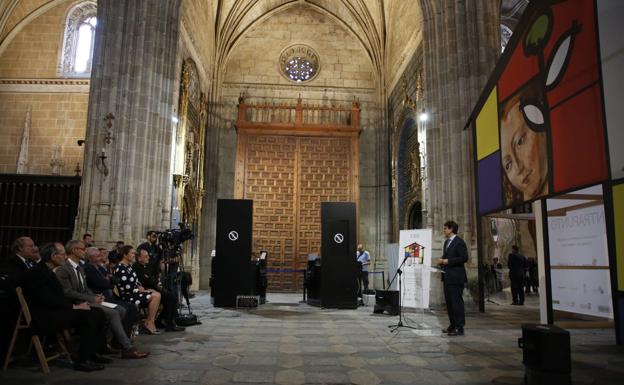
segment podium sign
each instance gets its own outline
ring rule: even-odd
[[[401,230],[399,242],[399,264],[406,259],[402,269],[403,273],[402,278],[402,306],[412,308],[429,308],[430,283],[432,234],[432,229],[417,229],[415,230]]]
[[[236,307],[236,296],[249,294],[250,290],[249,280],[250,272],[250,263],[252,244],[252,228],[253,200],[218,199],[217,206],[216,252],[214,263],[214,281],[213,285],[214,306],[219,307]]]

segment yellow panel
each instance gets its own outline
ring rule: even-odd
[[[616,257],[618,291],[624,291],[624,184],[619,185],[613,186],[613,205],[615,224]]]
[[[496,87],[494,87],[487,99],[476,120],[477,150],[478,161],[491,154],[499,149],[499,129],[498,114],[497,91]]]

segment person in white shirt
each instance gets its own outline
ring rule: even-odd
[[[358,277],[359,286],[358,291],[358,297],[362,298],[363,292],[368,291],[369,282],[368,275],[368,270],[370,263],[370,256],[369,252],[365,250],[363,244],[359,243],[357,246],[356,259],[358,263],[359,270]]]

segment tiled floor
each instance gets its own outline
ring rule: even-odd
[[[152,355],[146,360],[115,360],[104,372],[82,373],[54,365],[49,376],[41,375],[36,366],[14,366],[0,375],[2,385],[17,384],[87,384],[91,385],[132,384],[224,384],[229,383],[252,384],[351,384],[366,385],[389,384],[521,384],[523,377],[522,352],[516,345],[521,333],[520,324],[537,322],[536,298],[529,299],[525,308],[506,305],[488,305],[486,314],[468,313],[466,335],[462,337],[444,337],[439,329],[447,324],[445,312],[410,312],[406,314],[406,324],[420,328],[416,329],[401,328],[398,333],[390,333],[388,326],[397,322],[398,317],[373,314],[370,307],[361,307],[356,310],[321,309],[298,303],[300,295],[269,295],[269,303],[254,311],[240,311],[212,308],[207,294],[199,294],[192,302],[194,312],[201,318],[202,325],[191,327],[182,333],[165,333],[159,336],[140,336],[138,342],[142,348],[151,350]],[[624,349],[615,345],[613,330],[571,330],[572,354],[572,375],[574,384],[622,384],[624,380]]]

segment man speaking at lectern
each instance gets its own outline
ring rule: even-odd
[[[468,259],[467,247],[463,239],[456,235],[458,230],[458,224],[453,221],[447,221],[444,225],[443,231],[446,239],[443,246],[443,253],[442,257],[438,259],[438,264],[443,270],[442,278],[445,298],[450,325],[442,331],[446,333],[450,336],[464,335],[465,315],[464,302],[462,297],[464,285],[467,281],[467,277],[464,265]]]

